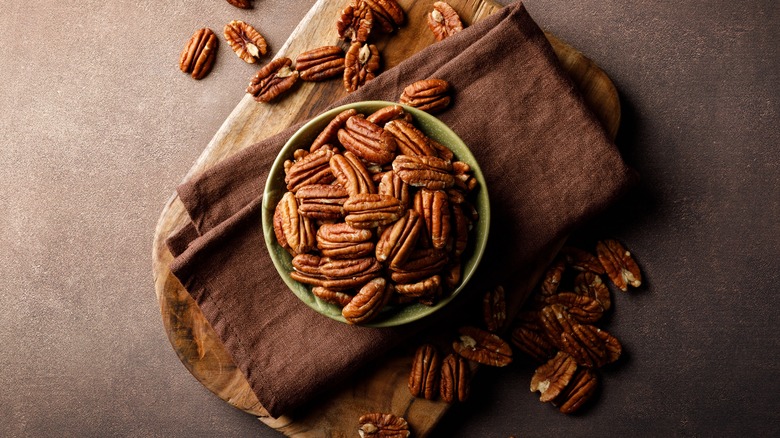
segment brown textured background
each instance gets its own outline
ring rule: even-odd
[[[245,83],[257,67],[244,65],[221,43],[216,67],[206,79],[197,83],[177,70],[178,53],[191,32],[204,25],[218,30],[229,20],[240,17],[256,25],[275,52],[314,2],[258,0],[253,11],[241,11],[220,0],[156,2],[59,1],[32,4],[0,0],[0,213],[0,436],[277,436],[252,417],[235,410],[204,389],[180,364],[162,329],[151,280],[151,235],[164,202],[243,94]],[[567,418],[540,404],[527,390],[532,368],[522,363],[503,370],[489,370],[478,375],[472,401],[452,410],[434,435],[443,437],[562,436],[777,435],[780,431],[780,342],[777,337],[778,277],[780,270],[780,55],[780,8],[773,2],[687,1],[597,1],[527,0],[526,5],[538,23],[590,56],[611,75],[623,97],[624,123],[618,142],[628,160],[644,177],[639,187],[606,217],[579,235],[585,241],[608,234],[627,242],[644,270],[647,285],[630,295],[615,296],[615,311],[605,326],[624,342],[624,359],[604,372],[604,387],[595,404],[581,415]]]

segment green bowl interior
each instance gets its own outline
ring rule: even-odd
[[[375,320],[364,326],[377,327],[387,327],[405,324],[432,314],[446,305],[465,288],[482,258],[488,238],[490,221],[490,209],[488,193],[482,172],[472,153],[459,137],[442,122],[430,114],[404,105],[405,110],[413,115],[415,125],[428,136],[449,147],[455,155],[456,159],[468,163],[479,184],[476,193],[475,206],[479,214],[479,219],[470,236],[469,247],[464,254],[461,285],[449,295],[440,300],[433,306],[414,304],[399,306],[387,306]],[[275,266],[282,278],[296,296],[317,312],[333,319],[346,323],[339,307],[321,300],[312,294],[309,287],[292,279],[289,274],[293,269],[290,254],[277,243],[273,229],[273,218],[275,207],[286,191],[284,167],[284,161],[292,158],[294,151],[301,148],[307,149],[319,132],[340,112],[352,108],[367,115],[383,107],[397,103],[381,101],[366,101],[346,105],[330,110],[316,117],[304,125],[285,143],[272,166],[265,187],[263,200],[262,221],[266,245]]]

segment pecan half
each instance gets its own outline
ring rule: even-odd
[[[540,401],[547,402],[554,400],[563,390],[568,385],[577,369],[577,364],[573,358],[564,352],[561,351],[554,357],[544,364],[537,368],[531,381],[530,390],[533,392],[540,391]]]
[[[360,438],[408,438],[410,434],[408,423],[403,417],[399,417],[392,414],[378,413],[371,413],[360,416],[359,423],[359,427],[358,431]]]
[[[294,269],[290,274],[291,278],[299,282],[315,286],[323,286],[325,279],[321,274],[319,269],[320,261],[320,257],[312,254],[297,254],[292,260],[292,264]]]
[[[567,352],[576,360],[578,364],[591,367],[601,367],[617,360],[620,356],[622,352],[622,347],[618,340],[606,331],[598,328],[592,325],[574,324],[571,332],[565,332],[561,335],[562,345],[562,350]]]
[[[415,82],[407,86],[403,91],[400,97],[400,103],[408,105],[430,113],[439,112],[443,110],[450,104],[451,98],[449,94],[450,87],[447,81],[440,79],[427,79]]]
[[[562,305],[556,304],[544,306],[539,312],[539,322],[547,339],[555,346],[560,349],[564,349],[562,338],[564,333],[573,333],[573,326],[577,323],[571,317]]]
[[[344,204],[344,208],[346,215],[345,222],[356,228],[375,228],[379,226],[389,224],[399,219],[404,212],[404,208],[398,200],[392,196],[376,194],[357,194],[350,197]]]
[[[565,267],[564,260],[558,259],[548,268],[541,284],[541,293],[544,295],[552,295],[557,292]]]
[[[511,341],[513,345],[539,362],[546,362],[555,351],[555,348],[538,329],[536,329],[524,324],[518,326],[513,329],[511,337]]]
[[[581,323],[593,323],[597,321],[602,317],[604,310],[599,302],[595,298],[570,292],[561,292],[545,298],[546,304],[557,304],[562,305],[574,320]]]
[[[464,358],[451,353],[442,361],[440,387],[440,396],[445,402],[450,403],[457,401],[463,402],[468,398],[470,382],[470,370],[468,362]]]
[[[377,192],[376,188],[370,175],[361,161],[351,151],[346,151],[343,155],[337,154],[330,159],[330,167],[339,184],[345,187],[349,195],[364,193],[368,194]]]
[[[392,120],[401,119],[411,123],[412,121],[412,116],[408,113],[399,105],[391,105],[380,109],[368,116],[367,120],[380,126],[383,126]]]
[[[330,221],[339,219],[344,216],[343,209],[343,204],[347,200],[348,194],[347,190],[343,187],[339,185],[327,184],[309,184],[301,187],[295,192],[295,196],[299,203],[298,211],[302,215],[312,219]]]
[[[488,331],[497,332],[502,329],[506,321],[506,306],[505,295],[503,287],[499,285],[485,293],[483,300],[483,317]]]
[[[429,143],[438,151],[438,156],[446,161],[451,161],[454,157],[454,153],[447,147],[438,142],[432,138],[429,138]]]
[[[394,197],[400,201],[402,205],[406,208],[409,206],[410,201],[409,186],[393,172],[389,171],[384,173],[379,183],[377,192],[380,194],[389,195]]]
[[[344,52],[339,46],[323,46],[300,54],[296,59],[295,64],[302,80],[307,81],[323,81],[341,75],[344,70]]]
[[[273,225],[275,236],[279,245],[284,248],[290,251],[290,246],[287,241],[284,234],[283,226],[282,213],[283,205],[280,201],[275,208],[273,219]]]
[[[460,204],[453,204],[452,197],[449,197],[451,210],[453,246],[453,252],[454,256],[459,257],[464,252],[468,245],[469,235],[469,230],[470,226],[469,221]]]
[[[487,365],[501,367],[508,365],[512,360],[512,351],[510,346],[506,342],[496,335],[486,331],[473,327],[466,327],[459,328],[460,340],[453,342],[453,348],[456,353],[463,357],[476,362]]]
[[[372,274],[377,272],[382,268],[374,257],[368,257],[349,259],[334,259],[326,257],[321,260],[319,268],[322,275],[327,279],[331,280],[353,278],[361,275]]]
[[[353,41],[362,43],[367,41],[373,26],[373,13],[370,7],[361,0],[353,0],[343,11],[337,23],[337,29],[339,37],[346,41]]]
[[[564,247],[561,252],[567,264],[578,271],[590,271],[599,274],[605,274],[604,268],[597,257],[586,251],[573,247]]]
[[[285,238],[290,247],[295,253],[299,254],[307,252],[313,248],[315,244],[314,235],[314,228],[309,218],[299,215],[297,202],[292,192],[287,192],[280,201],[282,228],[284,232]]]
[[[452,173],[452,167],[451,163],[440,158],[429,156],[420,156],[398,155],[393,161],[393,170],[403,181],[412,186],[419,187],[424,187],[431,190],[444,189],[451,187],[454,183],[455,179]]]
[[[227,0],[228,3],[236,7],[243,9],[249,9],[252,7],[251,2],[251,0]]]
[[[391,280],[400,284],[413,283],[433,275],[441,271],[446,265],[448,260],[446,255],[443,251],[431,248],[427,249],[417,249],[410,254],[406,262],[399,266],[390,266]]]
[[[381,262],[388,262],[389,266],[397,267],[404,264],[414,249],[419,235],[423,227],[423,223],[418,213],[413,210],[407,210],[406,214],[390,226],[383,231],[376,246],[376,258]]]
[[[427,19],[428,25],[438,42],[463,30],[463,26],[460,18],[456,11],[448,4],[444,2],[436,2],[432,5],[434,9],[428,14]]]
[[[200,80],[209,73],[216,59],[216,50],[218,42],[217,37],[211,29],[207,28],[203,28],[195,32],[188,41],[180,55],[179,66],[182,72],[191,74],[192,78]]]
[[[608,239],[597,243],[596,248],[599,260],[603,266],[607,275],[616,286],[623,291],[627,291],[627,286],[639,287],[641,284],[641,273],[638,266],[631,256],[631,253],[624,248],[617,240],[612,239]]]
[[[411,123],[402,119],[398,119],[385,124],[384,129],[391,133],[396,139],[397,147],[399,154],[407,155],[428,156],[438,156],[437,151],[430,143],[428,137]]]
[[[388,301],[392,293],[392,286],[383,277],[377,277],[366,283],[352,299],[342,310],[342,315],[349,324],[362,324],[368,322],[376,317]]]
[[[324,301],[331,303],[343,308],[345,306],[352,300],[353,296],[343,292],[331,290],[323,287],[312,287],[312,293],[317,297]]]
[[[331,171],[330,160],[334,156],[334,152],[328,148],[321,148],[316,151],[308,154],[297,160],[286,170],[285,182],[288,190],[292,192],[297,192],[301,187],[312,184],[328,184],[334,181],[335,177]]]
[[[414,209],[420,213],[423,218],[426,225],[427,235],[431,240],[432,246],[437,249],[444,249],[450,237],[451,227],[449,202],[447,194],[441,190],[432,190],[422,189],[415,194],[414,203]]]
[[[346,149],[367,162],[380,165],[388,163],[392,160],[397,146],[396,141],[392,134],[375,124],[370,122],[362,117],[353,116],[348,119],[344,128],[339,130],[337,135],[340,142]]]
[[[346,54],[343,81],[346,91],[351,92],[355,91],[367,82],[374,79],[380,67],[380,61],[379,52],[376,46],[372,44],[363,44],[357,41],[352,43]]]
[[[354,228],[345,223],[338,223],[334,224],[323,224],[318,230],[316,236],[317,246],[322,256],[332,259],[355,259],[364,257],[374,252],[373,234],[370,230]]]
[[[251,64],[256,62],[259,57],[267,53],[267,43],[263,36],[252,26],[240,20],[233,20],[224,27],[223,33],[226,40],[237,56],[246,62]]]
[[[298,72],[291,69],[292,61],[288,58],[284,57],[275,59],[259,70],[251,80],[246,93],[253,95],[256,101],[261,102],[269,102],[291,89],[296,82],[299,76]]]
[[[580,408],[595,394],[597,387],[597,378],[596,374],[592,369],[586,368],[580,368],[571,379],[569,383],[566,387],[553,402],[555,405],[559,406],[559,411],[565,414],[570,414],[576,411]]]
[[[438,393],[438,389],[440,365],[440,360],[439,353],[433,345],[429,344],[424,344],[417,349],[414,357],[408,383],[408,387],[410,392],[413,397],[422,397],[429,400],[433,400]]]
[[[403,10],[395,0],[361,0],[364,2],[370,7],[373,13],[373,17],[376,23],[383,32],[390,33],[394,31],[396,27],[399,27],[405,23],[405,15]]]
[[[609,289],[603,281],[601,276],[589,271],[586,271],[579,274],[574,281],[574,289],[575,293],[591,297],[597,300],[606,312],[611,306],[611,297]]]
[[[358,115],[357,111],[354,109],[349,109],[341,112],[329,122],[325,129],[318,135],[310,147],[310,152],[313,152],[328,144],[332,144],[338,140],[337,135],[338,131],[344,127],[348,119],[353,116]]]
[[[420,303],[429,306],[433,305],[442,293],[442,283],[440,275],[435,275],[415,283],[398,284],[394,287],[397,294],[404,296],[417,298]]]

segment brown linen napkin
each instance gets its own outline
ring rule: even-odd
[[[560,67],[544,35],[519,2],[505,8],[464,31],[430,47],[383,74],[338,104],[362,100],[397,100],[404,86],[416,80],[437,76],[450,82],[456,94],[451,108],[439,116],[469,145],[486,175],[493,213],[489,250],[480,268],[482,278],[500,279],[511,294],[517,275],[548,247],[570,232],[572,228],[605,209],[631,184],[633,174]],[[265,248],[260,216],[263,186],[278,150],[297,127],[293,127],[250,147],[178,187],[178,192],[193,222],[169,238],[169,246],[176,258],[170,267],[201,308],[266,409],[274,416],[290,412],[329,386],[343,380],[361,366],[430,323],[425,319],[401,328],[377,329],[348,326],[317,314],[295,298],[277,274]],[[471,284],[470,291],[480,291],[479,284]]]

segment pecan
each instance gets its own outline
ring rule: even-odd
[[[560,304],[553,304],[546,306],[539,311],[539,322],[547,339],[555,346],[560,349],[564,349],[562,338],[564,333],[573,333],[573,327],[576,323]]]
[[[348,109],[340,113],[330,121],[324,130],[319,134],[310,147],[310,152],[314,152],[319,149],[328,144],[334,143],[337,139],[337,134],[339,130],[343,128],[349,118],[358,114],[355,109]]]
[[[399,154],[407,155],[430,156],[438,156],[436,149],[431,145],[427,136],[418,129],[411,123],[402,119],[391,121],[385,125],[384,129],[390,132],[396,139],[397,147]]]
[[[360,42],[353,42],[346,54],[345,61],[345,65],[343,81],[346,91],[351,92],[355,91],[367,82],[373,79],[378,71],[380,66],[379,52],[376,46],[372,44],[363,44]]]
[[[408,105],[430,113],[439,112],[446,108],[450,104],[451,98],[449,94],[450,87],[447,81],[440,79],[427,79],[415,82],[407,86],[403,91],[400,97],[400,103]]]
[[[413,397],[422,397],[429,400],[434,400],[438,392],[440,360],[439,353],[433,345],[425,344],[419,347],[416,352],[413,361],[408,383],[408,387],[410,392]]]
[[[417,298],[420,303],[429,306],[433,305],[437,299],[441,296],[442,292],[441,279],[440,275],[435,275],[415,283],[398,284],[394,287],[397,294],[405,296]]]
[[[284,232],[285,238],[290,247],[295,253],[299,254],[307,252],[313,248],[315,243],[314,238],[314,228],[309,218],[300,215],[298,211],[297,201],[291,192],[287,192],[280,201],[282,228]]]
[[[567,264],[578,271],[590,271],[599,274],[605,274],[604,267],[603,267],[596,256],[586,251],[573,247],[564,247],[561,252]]]
[[[597,300],[606,312],[611,306],[611,298],[609,289],[603,281],[602,277],[592,272],[586,271],[581,273],[575,278],[574,285],[574,291],[579,294],[591,297]]]
[[[433,5],[433,10],[428,14],[427,19],[428,25],[438,42],[463,30],[463,26],[460,18],[455,10],[448,4],[444,2],[435,2]]]
[[[616,338],[607,332],[591,325],[574,324],[571,332],[565,332],[561,335],[562,345],[562,350],[567,352],[576,360],[578,364],[591,367],[601,367],[615,361],[620,357],[622,350],[622,346]]]
[[[392,170],[383,174],[378,186],[378,193],[392,196],[399,200],[405,208],[409,206],[410,199],[409,186],[398,177]]]
[[[447,259],[446,255],[443,251],[431,248],[427,249],[420,249],[413,251],[405,263],[399,266],[390,266],[391,278],[394,282],[402,284],[415,282],[440,272],[447,265]]]
[[[398,200],[392,196],[376,194],[357,194],[352,196],[345,202],[344,207],[346,214],[345,221],[352,226],[356,228],[375,228],[379,226],[389,224],[399,219],[404,212],[404,208]]]
[[[469,192],[475,188],[477,184],[476,178],[471,175],[471,168],[467,163],[459,161],[452,162],[452,164],[456,187],[466,192]]]
[[[616,286],[623,291],[627,291],[627,286],[639,287],[641,284],[641,274],[638,266],[631,256],[631,253],[624,248],[617,240],[612,239],[608,239],[597,243],[596,248],[599,260],[603,266],[607,275]]]
[[[499,285],[493,289],[487,291],[484,296],[483,301],[483,315],[487,330],[496,333],[503,328],[506,320],[506,306],[505,295],[503,287]]]
[[[319,271],[320,257],[315,255],[307,254],[299,254],[293,258],[292,262],[294,270],[290,274],[291,278],[298,282],[315,286],[322,286],[325,280]]]
[[[586,368],[580,368],[570,380],[569,384],[565,388],[554,401],[555,405],[559,406],[559,411],[565,414],[570,414],[576,411],[592,397],[596,391],[597,385],[597,378],[596,374],[592,369]]]
[[[577,364],[573,358],[564,352],[561,351],[554,357],[544,364],[537,368],[531,381],[530,390],[533,392],[540,391],[540,401],[547,402],[554,400],[569,383],[577,369]]]
[[[346,189],[339,185],[325,184],[310,184],[299,188],[294,194],[299,203],[298,211],[301,215],[317,220],[336,220],[343,217],[343,205],[348,196]]]
[[[197,79],[201,79],[209,73],[216,59],[216,50],[218,41],[216,36],[210,28],[204,28],[195,32],[188,41],[180,56],[179,65],[182,72],[191,74],[192,78]]]
[[[334,259],[326,257],[321,260],[319,268],[321,273],[326,279],[331,280],[351,278],[361,275],[376,273],[381,267],[376,259],[372,257],[368,257],[349,259]]]
[[[451,163],[440,158],[429,156],[418,156],[398,155],[393,161],[393,170],[403,181],[412,186],[419,187],[424,187],[432,190],[445,189],[453,185],[455,179],[452,173],[452,167]]]
[[[390,33],[394,31],[396,27],[399,27],[405,23],[405,15],[403,10],[395,0],[361,0],[364,2],[370,7],[373,13],[373,17],[376,23],[383,32]]]
[[[401,119],[411,123],[412,121],[412,116],[403,109],[400,105],[391,105],[380,109],[368,116],[367,120],[378,125],[383,126],[392,120]]]
[[[604,310],[600,303],[596,299],[591,297],[570,292],[561,292],[545,298],[546,304],[557,304],[562,305],[574,320],[581,323],[593,323],[599,320],[603,314]]]
[[[352,299],[342,310],[342,315],[349,324],[360,324],[368,322],[376,317],[388,301],[392,293],[392,286],[383,277],[377,277],[366,283]]]
[[[342,155],[336,154],[330,160],[330,165],[331,171],[336,178],[339,184],[345,187],[349,195],[353,195],[362,193],[369,194],[378,192],[372,180],[370,175],[361,161],[352,152],[348,151]]]
[[[344,128],[339,130],[337,135],[340,142],[346,149],[367,162],[380,165],[386,164],[393,160],[394,155],[397,145],[393,135],[362,117],[353,116],[348,119]]]
[[[546,272],[541,285],[541,293],[544,295],[552,295],[556,293],[558,289],[565,267],[564,260],[558,259],[550,266]]]
[[[273,225],[275,236],[279,245],[285,249],[290,250],[290,246],[287,241],[284,235],[282,216],[282,209],[283,205],[280,201],[275,208],[273,219]]]
[[[354,228],[345,223],[338,223],[334,224],[323,224],[316,233],[317,246],[323,257],[327,257],[333,259],[339,259],[348,258],[352,259],[364,257],[374,252],[373,233],[369,230]]]
[[[329,163],[334,154],[332,150],[328,148],[321,148],[316,151],[309,154],[297,160],[287,169],[285,180],[288,190],[292,192],[297,192],[301,187],[312,184],[328,184],[334,181],[335,177],[332,172]]]
[[[345,41],[366,42],[370,34],[373,24],[373,13],[370,7],[361,0],[353,0],[343,11],[337,23],[337,29],[339,37]]]
[[[251,80],[246,92],[254,96],[255,100],[259,102],[269,102],[291,89],[297,81],[299,75],[297,71],[291,69],[292,61],[288,58],[284,57],[275,59],[259,70]]]
[[[376,246],[376,258],[381,262],[388,262],[388,265],[396,267],[404,264],[414,249],[416,243],[421,230],[424,225],[418,213],[413,210],[408,210],[405,215],[383,231]]]
[[[468,398],[470,381],[470,370],[468,362],[463,358],[454,354],[449,354],[442,363],[440,386],[440,396],[445,402],[450,403],[457,401],[463,402]]]
[[[240,20],[233,20],[224,27],[223,33],[226,40],[238,57],[248,63],[255,63],[258,58],[267,53],[267,43],[263,36],[252,26]]]
[[[343,292],[331,290],[323,287],[312,287],[312,293],[317,297],[324,301],[331,303],[343,308],[345,306],[352,300],[353,296]]]
[[[236,7],[243,9],[249,9],[252,7],[251,2],[251,0],[227,0],[228,3]]]
[[[360,438],[408,438],[410,434],[409,428],[407,422],[403,417],[399,417],[392,414],[378,413],[371,413],[360,416],[359,423],[359,427],[358,431]]]
[[[460,337],[460,341],[453,342],[453,348],[456,353],[465,358],[486,365],[502,367],[508,365],[512,360],[512,351],[510,346],[506,342],[496,335],[486,331],[473,327],[463,327],[459,329]]]
[[[302,80],[307,81],[322,81],[342,74],[344,70],[344,52],[339,46],[324,46],[300,54],[296,59],[295,64]]]
[[[459,204],[453,204],[452,197],[448,197],[451,209],[453,244],[453,254],[457,257],[459,256],[464,252],[468,245],[469,231],[470,225],[461,205]]]
[[[431,240],[432,246],[437,249],[443,249],[450,238],[451,224],[449,203],[447,194],[441,190],[430,190],[422,189],[415,194],[414,203],[415,208],[422,216],[425,222],[428,235]]]
[[[523,324],[514,328],[512,332],[511,339],[512,344],[539,362],[544,362],[548,360],[551,355],[555,352],[555,348],[544,336],[538,329],[535,329],[528,325]]]
[[[429,143],[438,151],[438,156],[446,161],[452,161],[454,155],[452,151],[447,147],[438,142],[432,138],[429,137]]]

